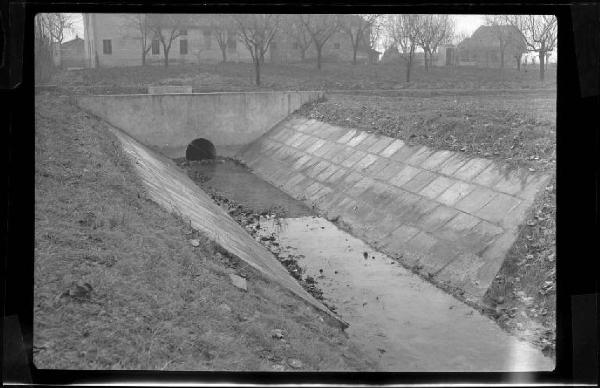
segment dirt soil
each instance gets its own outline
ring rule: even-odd
[[[452,89],[475,90],[500,89],[556,89],[556,67],[551,65],[547,70],[545,83],[540,83],[538,71],[518,71],[514,69],[492,69],[469,67],[436,67],[427,72],[421,67],[413,68],[412,82],[404,83],[404,69],[402,64],[353,65],[345,63],[325,63],[321,71],[316,71],[314,63],[280,64],[264,64],[261,73],[262,83],[260,87],[254,86],[254,70],[251,64],[239,63],[226,63],[222,64],[174,64],[168,68],[159,65],[113,68],[91,69],[68,71],[57,74],[51,82],[69,90],[79,93],[145,93],[148,85],[168,84],[173,85],[192,85],[195,92],[269,90],[360,90],[383,89],[392,90],[415,89]]]
[[[44,93],[36,96],[35,185],[34,363],[41,369],[199,370],[261,371],[308,370],[334,370],[357,371],[371,370],[373,364],[357,349],[350,345],[344,332],[321,321],[320,315],[277,286],[264,280],[183,222],[146,198],[144,187],[134,173],[117,140],[102,123],[69,104],[66,96]],[[230,273],[246,277],[247,291],[236,288],[229,280]]]

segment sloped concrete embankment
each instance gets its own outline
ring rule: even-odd
[[[550,179],[549,174],[537,174],[521,169],[509,172],[505,166],[488,159],[472,158],[450,151],[436,151],[425,146],[409,146],[401,140],[335,126],[293,115],[238,155],[259,175],[296,198],[307,201],[332,219],[338,218],[350,226],[354,234],[384,252],[419,271],[434,282],[463,290],[467,297],[481,298],[492,282],[517,235],[517,231],[540,188]]]
[[[220,154],[233,152],[257,139],[304,104],[319,99],[324,95],[321,91],[277,91],[273,92],[249,92],[173,94],[92,95],[76,96],[76,104],[86,111],[99,117],[128,134],[142,143],[172,158],[184,156],[186,147],[195,139],[204,138],[212,142]]]
[[[201,231],[227,251],[236,256],[271,280],[287,289],[317,309],[325,313],[329,320],[342,327],[348,326],[308,293],[289,275],[285,269],[270,252],[256,241],[205,193],[169,160],[152,151],[131,137],[119,130],[111,127],[111,131],[119,138],[127,155],[131,160],[148,191],[149,197],[168,211],[178,214],[195,228]]]

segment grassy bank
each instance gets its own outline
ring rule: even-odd
[[[242,273],[236,260],[145,197],[144,189],[133,172],[117,141],[102,123],[69,104],[64,96],[44,94],[36,96],[34,361],[38,368],[87,369],[224,370],[364,370],[374,368],[350,343],[342,332],[322,322],[314,311],[283,290],[246,269]],[[245,274],[248,284],[247,292],[234,287],[229,280],[229,273]],[[190,238],[199,238],[200,244],[197,248],[190,244]]]
[[[414,67],[411,83],[404,82],[404,67],[400,64],[359,65],[354,66],[348,63],[325,63],[319,72],[312,63],[285,64],[265,64],[262,69],[262,85],[258,89],[254,84],[254,70],[251,64],[241,63],[226,63],[224,64],[203,64],[199,65],[185,64],[174,65],[167,68],[160,66],[140,66],[69,71],[58,74],[52,82],[76,92],[91,93],[121,93],[144,92],[148,84],[179,84],[192,85],[195,91],[301,90],[320,90],[403,89],[407,88],[442,89],[556,89],[556,67],[549,67],[544,84],[539,81],[539,72],[530,70],[527,72],[510,69],[495,69],[467,67],[435,67],[428,71],[421,67]]]

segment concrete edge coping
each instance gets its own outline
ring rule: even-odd
[[[321,90],[295,91],[291,90],[287,91],[259,91],[219,92],[203,92],[181,93],[162,93],[152,94],[148,93],[126,94],[95,94],[87,95],[83,94],[76,97],[122,97],[145,96],[159,96],[182,95],[210,95],[233,94],[258,94],[291,93],[320,93],[325,94],[325,91]]]

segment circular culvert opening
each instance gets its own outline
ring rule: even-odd
[[[197,160],[216,159],[216,149],[214,145],[208,140],[203,138],[199,138],[192,141],[188,146],[186,150],[186,159],[190,161]]]

